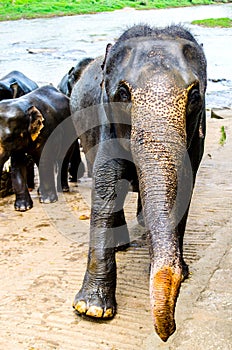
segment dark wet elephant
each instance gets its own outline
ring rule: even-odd
[[[26,154],[31,156],[36,164],[39,168],[40,184],[40,201],[44,203],[50,203],[57,200],[57,195],[54,174],[58,163],[60,169],[67,150],[70,145],[70,139],[75,139],[72,135],[73,130],[69,127],[65,128],[63,121],[67,119],[70,115],[69,98],[55,88],[49,85],[37,89],[28,94],[18,98],[10,100],[4,100],[0,102],[0,173],[1,173],[3,165],[11,155],[12,179],[13,188],[16,195],[15,206],[15,210],[24,211],[30,209],[33,205],[27,186],[26,169],[27,159]],[[47,151],[41,161],[41,154],[44,149],[47,144]],[[58,130],[51,139],[49,137],[54,130]],[[62,184],[62,178],[57,180],[58,185]],[[67,175],[63,182],[67,182]],[[61,124],[62,123],[62,127],[58,128]],[[67,135],[65,133],[67,128]],[[48,137],[50,140],[48,144]]]
[[[26,94],[38,88],[38,84],[26,76],[21,72],[14,70],[9,73],[0,79],[0,101],[4,99],[10,99],[17,98]],[[11,194],[12,190],[12,186],[10,178],[10,172],[4,172],[1,179],[0,196],[2,192],[4,195]],[[32,160],[28,157],[27,174],[27,182],[29,188],[34,188],[34,165]]]
[[[71,68],[67,74],[63,77],[58,85],[58,89],[70,98],[70,96],[73,88],[75,84],[79,79],[81,75],[85,69],[93,59],[91,58],[84,58],[74,67]],[[69,163],[65,165],[69,167],[70,180],[71,182],[75,182],[84,175],[85,170],[83,162],[81,161],[81,157],[78,138],[71,146],[69,150],[69,160],[67,156],[65,161]]]
[[[172,26],[162,29],[151,28],[147,26],[136,26],[127,30],[108,51],[102,68],[102,59],[96,59],[86,70],[74,88],[71,97],[71,110],[79,128],[80,138],[85,151],[94,159],[90,239],[87,269],[81,289],[75,298],[74,307],[78,313],[93,317],[106,319],[112,317],[116,310],[115,290],[116,286],[115,244],[123,237],[125,242],[129,238],[123,210],[123,205],[129,182],[138,183],[141,199],[151,260],[150,277],[150,295],[152,315],[156,331],[162,340],[166,341],[175,330],[174,310],[181,283],[188,274],[188,268],[183,258],[183,240],[189,206],[196,175],[204,151],[205,121],[206,61],[202,48],[188,31],[180,26]],[[91,131],[91,125],[96,127]]]
[[[10,99],[17,98],[26,94],[38,88],[38,86],[34,81],[30,79],[22,73],[18,71],[12,71],[5,76],[1,78],[0,79],[0,101],[4,99]]]

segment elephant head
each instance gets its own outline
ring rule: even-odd
[[[202,48],[188,31],[179,26],[172,26],[162,30],[150,28],[146,26],[135,26],[125,32],[107,54],[104,65],[104,77],[103,92],[105,101],[112,104],[111,113],[108,117],[113,124],[118,138],[130,137],[129,147],[136,167],[151,258],[150,289],[151,306],[155,329],[164,342],[175,331],[174,310],[185,268],[182,253],[182,244],[191,193],[197,171],[203,152],[205,128],[205,117],[206,61]],[[182,193],[188,192],[184,200]]]
[[[58,85],[58,89],[69,97],[70,97],[72,90],[75,84],[79,79],[81,75],[84,70],[93,60],[92,58],[85,58],[79,62],[76,66],[71,68],[68,73],[64,76]]]
[[[44,118],[40,111],[36,107],[32,105],[30,106],[19,103],[19,98],[18,99],[5,101],[0,102],[0,126],[1,124],[0,133],[0,170],[2,167],[6,160],[10,157],[13,152],[22,150],[26,150],[29,143],[35,141],[43,127],[43,122]]]

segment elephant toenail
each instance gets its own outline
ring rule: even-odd
[[[90,306],[90,307],[86,313],[87,316],[95,317],[97,318],[101,318],[103,315],[103,309],[97,306]]]
[[[113,317],[114,314],[112,308],[107,309],[104,313],[103,318],[109,318]]]
[[[77,312],[82,313],[80,314],[85,314],[87,309],[86,303],[83,301],[79,301],[76,305],[74,302],[73,306]]]

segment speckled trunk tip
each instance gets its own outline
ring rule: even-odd
[[[181,282],[181,271],[175,273],[172,268],[168,266],[164,266],[153,275],[151,273],[151,283],[150,288],[151,300],[152,314],[156,331],[160,338],[165,342],[167,341],[170,336],[174,333],[176,328],[175,323],[174,316],[175,310],[175,306],[178,295]]]

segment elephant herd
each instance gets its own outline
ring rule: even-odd
[[[183,258],[183,240],[190,202],[197,172],[203,153],[206,128],[205,123],[206,60],[203,49],[190,32],[181,26],[172,25],[165,28],[155,28],[145,25],[135,25],[125,31],[113,45],[109,44],[103,56],[92,59],[85,59],[69,71],[56,88],[49,86],[38,88],[32,83],[30,92],[23,89],[26,84],[21,84],[15,79],[10,80],[0,107],[0,168],[11,155],[12,179],[16,195],[15,210],[28,210],[33,206],[26,183],[27,156],[31,156],[39,168],[40,181],[39,192],[41,202],[48,203],[57,200],[54,176],[54,170],[58,165],[58,183],[64,191],[68,189],[67,170],[74,148],[79,146],[78,137],[91,170],[93,177],[89,251],[86,271],[81,289],[76,295],[73,306],[78,314],[97,319],[111,319],[116,313],[117,305],[115,296],[116,286],[116,264],[115,253],[119,247],[127,247],[130,240],[123,207],[129,187],[138,192],[138,218],[145,226],[150,256],[150,301],[152,318],[156,332],[164,342],[175,332],[175,307],[182,281],[188,277],[188,267]],[[0,84],[1,90],[5,77]]]
[[[38,167],[40,180],[39,195],[41,203],[51,203],[57,200],[55,181],[55,169],[58,164],[57,189],[65,192],[69,190],[68,181],[68,169],[70,176],[70,181],[77,181],[77,176],[83,176],[84,170],[84,165],[81,160],[78,138],[73,142],[67,150],[66,154],[62,155],[62,144],[65,138],[61,135],[56,135],[55,143],[53,146],[53,154],[46,163],[46,168],[41,164],[39,165],[43,148],[49,137],[59,124],[70,116],[69,98],[72,85],[87,63],[91,61],[90,59],[84,59],[63,78],[57,89],[50,85],[46,86],[40,87],[36,83],[19,71],[12,71],[0,79],[0,123],[1,127],[0,134],[0,175],[4,164],[10,157],[11,161],[11,175],[12,185],[16,198],[14,206],[15,210],[24,211],[31,209],[33,205],[29,190],[34,187],[34,162]]]

